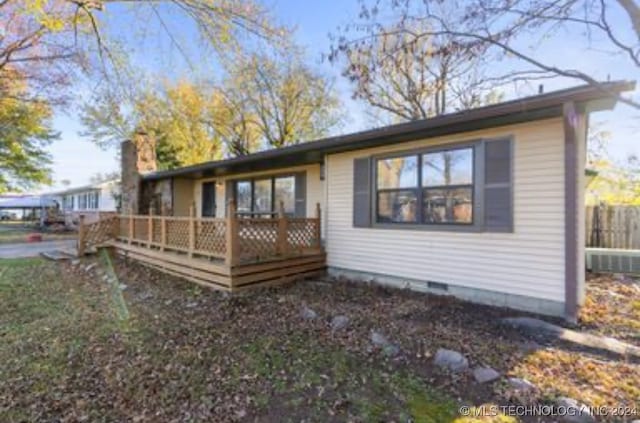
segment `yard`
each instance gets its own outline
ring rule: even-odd
[[[474,305],[452,299],[341,281],[321,280],[302,282],[286,287],[231,296],[208,290],[115,258],[114,268],[106,255],[68,263],[49,262],[39,259],[0,261],[0,399],[0,421],[153,421],[364,422],[393,421],[438,422],[517,421],[506,417],[475,420],[458,415],[461,405],[551,403],[559,396],[568,396],[593,406],[640,407],[640,363],[592,351],[585,351],[550,339],[532,338],[500,324],[499,317],[515,315],[513,311]],[[640,288],[637,282],[601,276],[590,281],[590,297],[580,324],[590,331],[615,335],[639,346]],[[434,365],[434,355],[440,347],[460,351],[472,366],[491,366],[503,375],[498,381],[479,385],[470,371],[452,374]],[[535,387],[519,390],[506,377],[520,377],[532,382]],[[620,307],[623,295],[630,306]],[[617,296],[602,295],[605,288]],[[533,416],[522,421],[538,421]],[[608,416],[609,421],[624,420]]]
[[[0,245],[4,244],[19,243],[27,242],[27,236],[30,234],[40,234],[43,241],[50,241],[70,239],[74,239],[77,235],[73,232],[65,231],[56,232],[50,231],[44,231],[32,224],[21,222],[8,222],[4,221],[0,223]]]

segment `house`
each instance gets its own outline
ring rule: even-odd
[[[113,214],[117,212],[120,192],[120,183],[119,179],[111,179],[104,181],[98,182],[83,186],[65,189],[65,190],[47,194],[50,197],[55,199],[60,205],[60,210],[64,215],[65,223],[70,226],[77,225],[80,215],[85,216],[85,221],[88,223],[94,222],[105,216]]]
[[[132,258],[200,283],[230,289],[306,275],[325,267],[333,274],[423,291],[452,295],[474,301],[574,319],[584,298],[584,201],[586,140],[589,112],[612,109],[619,93],[633,89],[634,83],[611,82],[599,87],[584,86],[557,91],[443,116],[314,141],[240,157],[165,171],[155,171],[153,139],[142,133],[122,145],[123,187],[122,198],[125,214],[102,229],[93,228],[91,233],[116,234],[112,245]]]

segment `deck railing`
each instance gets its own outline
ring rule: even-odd
[[[231,201],[228,207],[227,218],[196,218],[192,206],[188,217],[176,217],[152,215],[120,215],[86,225],[82,221],[79,230],[78,251],[81,255],[88,247],[114,239],[118,241],[160,251],[170,251],[184,253],[189,257],[197,257],[222,260],[229,266],[250,262],[259,262],[281,257],[292,257],[322,252],[320,206],[316,207],[316,218],[299,218],[286,216],[281,206],[277,217],[247,218],[236,213],[235,206]]]

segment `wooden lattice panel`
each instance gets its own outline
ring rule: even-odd
[[[158,244],[160,244],[162,240],[162,219],[160,218],[156,217],[152,218],[152,242]]]
[[[134,230],[133,239],[137,241],[148,242],[149,239],[148,234],[148,217],[134,217],[133,220],[134,226]]]
[[[206,220],[202,219],[196,223],[196,232],[195,249],[200,253],[209,254],[218,257],[223,257],[226,253],[226,223],[224,219]]]
[[[238,219],[238,241],[240,244],[240,256],[241,260],[259,260],[277,255],[278,226],[278,219]]]
[[[117,223],[117,218],[112,217],[107,219],[100,220],[84,226],[84,235],[83,240],[85,248],[93,247],[113,238],[114,228]]]
[[[289,219],[287,226],[287,234],[288,248],[291,250],[298,250],[312,248],[316,247],[318,245],[317,234],[318,233],[317,229],[318,221],[310,219]]]
[[[129,233],[129,219],[125,217],[122,217],[118,218],[118,230],[119,228],[118,237],[126,238],[129,238],[130,234]]]
[[[189,220],[178,220],[168,219],[166,222],[166,247],[185,250],[189,248]]]

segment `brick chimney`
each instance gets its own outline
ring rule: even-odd
[[[122,193],[121,208],[123,213],[130,213],[139,214],[141,211],[140,203],[141,199],[141,175],[152,172],[157,171],[155,138],[143,131],[136,131],[131,140],[123,141],[121,145],[121,179]]]

